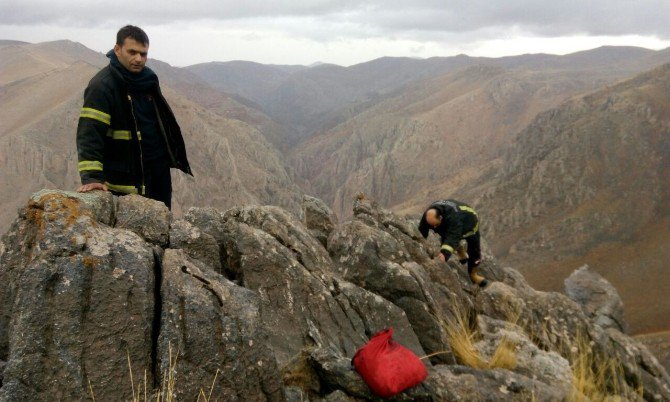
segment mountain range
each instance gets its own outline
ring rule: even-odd
[[[156,60],[150,61],[181,124],[195,177],[174,173],[174,211],[178,215],[193,205],[224,209],[243,204],[275,204],[299,215],[304,192],[323,198],[343,220],[351,216],[351,200],[361,191],[395,212],[416,216],[433,200],[452,197],[471,203],[479,212],[488,249],[506,263],[513,263],[537,288],[559,290],[567,274],[586,262],[618,288],[626,305],[627,320],[633,332],[668,331],[670,279],[665,274],[670,256],[669,194],[666,186],[670,177],[670,64],[670,49],[658,51],[632,47],[603,47],[562,56],[541,54],[496,58],[459,56],[419,59],[387,57],[348,67],[326,64],[309,66],[261,64],[243,61],[215,62],[177,68]],[[83,91],[89,79],[108,62],[104,55],[69,40],[34,44],[0,40],[0,200],[6,207],[0,210],[0,230],[5,231],[16,210],[38,188],[49,187],[72,189],[78,185],[74,136]]]

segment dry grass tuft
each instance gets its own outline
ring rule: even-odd
[[[510,340],[506,337],[503,337],[501,341],[497,347],[494,353],[489,362],[489,368],[502,368],[510,370],[516,369],[517,363],[516,344]]]
[[[172,348],[169,344],[169,368],[162,374],[162,382],[157,390],[148,385],[146,369],[144,373],[143,381],[136,386],[129,352],[127,352],[127,358],[131,389],[133,402],[177,402],[176,394],[177,376],[177,355],[173,356]],[[213,393],[220,371],[221,370],[217,369],[211,384],[207,391],[201,388],[197,397],[196,402],[211,402]],[[96,401],[94,390],[90,380],[88,384],[90,397],[93,402]]]
[[[568,358],[571,364],[574,388],[570,400],[575,402],[590,401],[623,401],[628,399],[623,396],[626,392],[625,375],[621,361],[617,358],[612,356],[604,356],[594,351],[591,343],[585,335],[577,334],[574,346]],[[635,390],[641,398],[642,389]]]
[[[452,317],[446,320],[443,325],[447,333],[452,351],[459,363],[468,366],[479,369],[485,369],[502,368],[511,370],[515,368],[517,364],[516,349],[516,344],[506,337],[502,338],[488,362],[482,355],[475,344],[479,339],[480,335],[474,325],[474,318],[469,310],[455,302],[452,312]]]
[[[452,351],[460,364],[466,365],[475,368],[482,369],[487,368],[488,364],[483,358],[475,345],[477,333],[471,322],[471,317],[468,311],[457,304],[453,312],[453,318],[447,319],[444,325]]]

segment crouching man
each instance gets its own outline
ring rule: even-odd
[[[489,283],[485,278],[477,273],[478,267],[481,262],[481,249],[478,216],[474,209],[464,203],[453,200],[443,200],[432,203],[425,211],[419,225],[419,232],[427,239],[430,229],[440,235],[442,244],[439,257],[441,261],[447,262],[453,253],[457,255],[461,264],[468,263],[468,271],[472,282],[483,288]],[[461,240],[465,240],[468,250],[461,244]]]

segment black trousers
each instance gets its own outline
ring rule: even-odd
[[[481,240],[479,230],[476,233],[470,236],[463,238],[467,241],[468,264],[468,270],[471,271],[475,267],[480,264],[482,256],[481,255]]]
[[[171,174],[169,165],[167,161],[160,160],[158,161],[145,161],[144,164],[146,197],[163,202],[171,210],[172,187]]]

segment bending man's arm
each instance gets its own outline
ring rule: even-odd
[[[447,223],[447,228],[446,232],[442,237],[442,245],[440,251],[440,259],[446,262],[455,251],[458,246],[461,239],[462,231],[462,223],[455,219],[448,219],[446,223]]]

